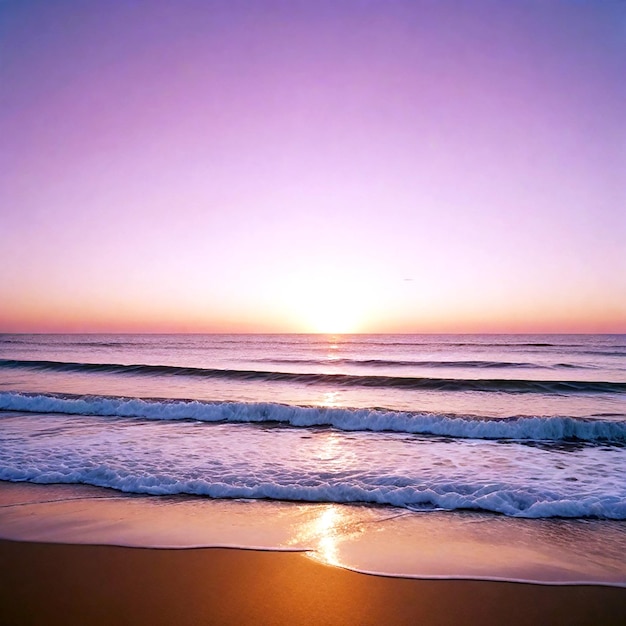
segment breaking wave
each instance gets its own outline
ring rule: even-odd
[[[204,422],[250,423],[274,423],[296,427],[331,427],[345,431],[369,431],[494,440],[558,441],[577,441],[591,443],[626,444],[626,422],[622,421],[592,418],[577,418],[565,416],[513,416],[505,418],[486,418],[468,415],[388,411],[383,409],[364,409],[309,407],[271,403],[213,402],[194,400],[152,399],[106,396],[77,396],[61,394],[36,394],[1,392],[0,397],[0,410],[39,413],[54,413],[121,418],[136,418],[152,420],[194,420]]]

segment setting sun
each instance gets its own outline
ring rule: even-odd
[[[342,276],[337,272],[329,269],[294,281],[288,286],[284,295],[285,307],[300,332],[307,332],[327,334],[342,334],[360,332],[369,321],[368,316],[372,314],[368,301],[367,287],[359,278]]]

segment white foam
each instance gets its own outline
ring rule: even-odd
[[[2,455],[0,459],[0,479],[46,483],[81,483],[152,495],[193,494],[221,498],[253,498],[338,503],[361,502],[397,506],[415,510],[472,509],[495,512],[514,517],[595,517],[626,520],[626,467],[623,447],[614,446],[530,446],[520,443],[477,440],[442,440],[389,433],[349,433],[280,428],[262,429],[243,424],[208,425],[195,422],[153,422],[59,415],[28,415],[2,419]]]
[[[417,413],[364,409],[339,409],[319,407],[306,407],[268,403],[253,403],[231,402],[213,403],[194,400],[148,400],[136,398],[97,396],[72,397],[49,394],[24,394],[4,391],[0,396],[0,410],[137,418],[160,420],[179,420],[190,419],[208,422],[225,422],[242,423],[277,422],[299,427],[330,426],[346,431],[384,431],[465,438],[552,441],[571,440],[617,443],[626,442],[626,421],[580,418],[564,416],[523,416],[489,419],[476,417],[430,413]]]

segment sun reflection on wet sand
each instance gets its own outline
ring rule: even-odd
[[[338,566],[342,565],[338,552],[338,545],[345,537],[345,530],[350,521],[350,516],[345,514],[341,507],[332,504],[330,505],[321,505],[313,512],[313,516],[306,521],[298,530],[293,538],[292,543],[300,545],[310,545],[312,549],[308,556],[323,563]]]
[[[329,564],[338,565],[340,564],[337,547],[338,540],[337,535],[341,519],[341,515],[336,506],[330,506],[318,517],[315,523],[318,537],[317,554],[317,559]]]

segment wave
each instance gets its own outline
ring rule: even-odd
[[[452,347],[478,347],[482,348],[497,347],[524,347],[555,348],[570,348],[583,347],[587,344],[577,343],[544,342],[500,341],[431,341],[427,340],[417,341],[410,339],[404,340],[378,340],[374,338],[351,338],[339,335],[330,339],[311,339],[305,335],[295,335],[296,339],[300,338],[305,345],[310,345],[328,346],[331,342],[339,345],[360,346],[393,347],[430,347],[434,346],[447,348]],[[272,345],[294,345],[294,339],[282,340],[266,339],[268,340],[257,342]],[[241,340],[233,340],[229,343],[241,343]]]
[[[286,335],[258,334],[217,335],[213,334],[125,334],[97,334],[75,335],[51,334],[33,334],[17,335],[0,333],[0,343],[9,343],[69,345],[107,345],[146,345],[146,339],[175,340],[183,345],[196,341],[209,342],[211,346],[218,344],[294,345],[325,346],[332,344],[356,346],[397,346],[416,347],[423,346],[454,347],[525,347],[584,348],[590,344],[583,342],[549,341],[513,340],[501,336],[496,339],[487,335],[475,335],[475,340],[452,340],[456,335],[441,335],[439,339],[434,339],[430,336],[410,335],[328,335],[290,334]],[[626,345],[612,346],[617,349],[626,349]],[[602,338],[602,335],[590,335],[589,337]]]
[[[65,465],[55,465],[54,460],[45,467],[0,465],[0,480],[46,484],[83,484],[115,489],[127,493],[150,495],[193,495],[221,499],[262,499],[303,502],[363,503],[399,507],[418,512],[435,511],[480,511],[521,518],[592,518],[626,520],[626,501],[619,495],[584,493],[573,495],[528,487],[519,487],[503,483],[462,482],[446,481],[431,485],[413,485],[411,480],[394,480],[374,475],[354,481],[313,474],[281,479],[273,475],[248,479],[236,474],[221,477],[217,480],[196,477],[181,479],[164,468],[157,474],[126,471],[117,466],[105,466],[70,468]]]
[[[282,358],[262,358],[255,361],[258,362],[276,364],[315,365],[344,365],[374,367],[417,367],[442,368],[502,369],[593,369],[593,367],[567,363],[559,363],[548,365],[526,362],[491,361],[481,360],[460,360],[456,361],[442,360],[411,360],[377,359],[324,358],[314,359]]]
[[[563,394],[572,393],[626,393],[626,383],[602,381],[566,381],[558,380],[474,379],[386,376],[318,373],[307,372],[303,373],[270,371],[222,369],[138,364],[134,365],[91,363],[64,362],[41,360],[14,360],[0,359],[0,368],[23,368],[49,371],[87,373],[91,372],[130,375],[140,375],[187,376],[234,380],[297,383],[312,385],[324,385],[389,388],[411,390],[458,391],[474,391],[483,392]]]
[[[297,427],[331,427],[345,431],[369,431],[493,440],[560,441],[576,441],[589,443],[626,444],[626,421],[568,417],[564,416],[514,416],[506,418],[485,418],[468,415],[387,411],[383,409],[363,409],[308,407],[270,403],[216,402],[193,400],[151,399],[105,396],[77,396],[61,394],[39,394],[0,392],[0,410],[40,413],[59,413],[64,414],[174,421],[179,420],[192,420],[204,422],[249,423],[274,423]]]
[[[139,346],[144,347],[142,343],[123,341],[99,341],[95,340],[81,341],[52,341],[38,338],[37,342],[25,339],[6,339],[0,338],[0,344],[21,344],[31,347],[44,345],[62,348],[69,347],[110,347],[121,348]]]

